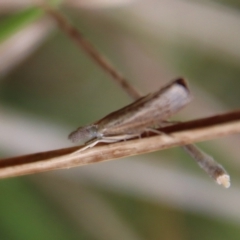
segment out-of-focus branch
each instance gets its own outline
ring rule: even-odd
[[[36,173],[58,169],[70,168],[78,166],[88,165],[88,164],[106,161],[136,155],[188,144],[195,142],[208,140],[236,133],[240,133],[240,110],[223,114],[207,118],[181,123],[159,129],[160,131],[168,133],[168,134],[153,136],[153,134],[149,137],[143,136],[143,139],[137,139],[98,146],[76,154],[71,154],[80,147],[75,147],[39,153],[7,159],[2,159],[0,162],[0,178],[4,178],[17,176]]]
[[[140,97],[140,95],[136,89],[130,84],[128,82],[110,63],[107,59],[105,59],[93,45],[83,37],[82,33],[79,32],[75,27],[70,24],[66,18],[57,11],[49,7],[44,5],[43,7],[46,12],[57,22],[59,26],[68,36],[69,37],[94,60],[95,64],[96,63],[120,85],[128,94],[130,96],[134,99],[136,99]]]

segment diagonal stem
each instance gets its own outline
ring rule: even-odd
[[[64,16],[55,10],[49,7],[45,6],[43,7],[45,11],[57,22],[60,28],[61,29],[83,50],[98,64],[104,71],[112,77],[112,79],[116,81],[131,98],[136,99],[140,97],[139,93],[132,85],[128,83],[127,79],[124,78],[110,63],[103,55],[99,53],[99,52],[89,41],[84,38],[83,34],[78,31],[75,27],[70,24]]]

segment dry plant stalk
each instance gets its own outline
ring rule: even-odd
[[[203,141],[221,137],[236,133],[240,133],[240,110],[232,112],[201,119],[186,122],[177,124],[159,129],[159,131],[167,133],[169,135],[155,135],[150,132],[150,137],[144,136],[140,139],[135,139],[124,142],[119,142],[112,144],[98,146],[89,149],[78,154],[70,154],[80,148],[79,146],[51,151],[38,153],[6,159],[1,159],[0,164],[0,178],[6,178],[43,172],[52,170],[70,168],[100,162],[142,154],[169,148],[194,143],[192,142]]]
[[[44,4],[43,8],[58,24],[59,26],[67,35],[69,37],[84,51],[108,74],[112,77],[112,79],[116,81],[128,94],[130,96],[134,99],[136,99],[140,97],[139,93],[138,92],[132,85],[128,83],[127,79],[126,79],[117,71],[114,68],[105,57],[97,51],[93,45],[83,37],[83,34],[78,31],[75,27],[71,25],[63,15],[58,12],[50,7]]]

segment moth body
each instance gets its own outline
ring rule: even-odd
[[[190,92],[184,79],[179,79],[174,81],[157,91],[140,98],[134,102],[116,111],[111,113],[100,120],[88,126],[78,128],[78,129],[70,134],[69,137],[74,143],[80,140],[84,142],[88,142],[95,139],[106,139],[106,141],[111,142],[132,138],[141,134],[147,130],[145,129],[160,127],[163,121],[165,121],[191,101],[191,97]]]

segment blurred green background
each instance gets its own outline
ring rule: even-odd
[[[240,239],[240,211],[239,136],[230,136],[226,138],[198,144],[227,168],[232,180],[232,187],[227,190],[218,186],[198,168],[188,155],[178,148],[131,158],[77,168],[3,180],[0,183],[0,240],[52,239],[115,240],[157,240],[210,239],[227,240]],[[165,83],[179,76],[186,77],[195,98],[189,106],[173,119],[187,120],[208,116],[239,108],[240,96],[240,20],[239,3],[235,0],[227,1],[139,0],[99,0],[85,1],[69,0],[61,3],[61,11],[104,56],[138,89],[144,94],[156,90]],[[0,154],[2,158],[72,146],[67,138],[68,134],[77,127],[93,122],[131,102],[126,93],[59,29],[53,20],[29,2],[13,0],[0,1]]]

